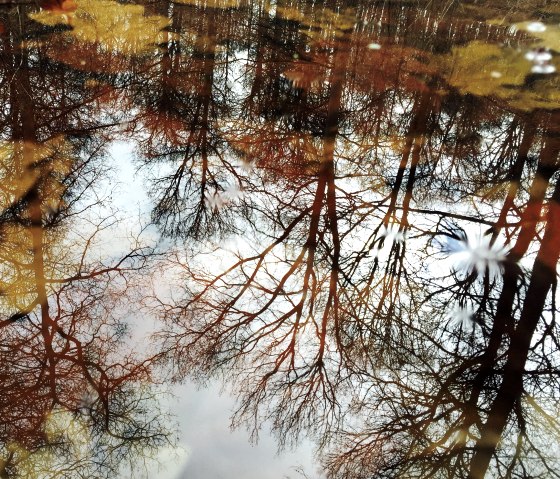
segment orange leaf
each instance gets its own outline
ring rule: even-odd
[[[41,8],[49,11],[63,13],[73,12],[77,9],[77,5],[74,0],[42,0],[40,3]]]

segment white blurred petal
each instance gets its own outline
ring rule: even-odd
[[[454,240],[448,249],[452,252],[451,257],[453,264],[453,268],[456,272],[468,275],[475,271],[481,277],[488,270],[491,279],[495,279],[502,273],[502,264],[506,261],[509,248],[498,241],[491,244],[491,235],[468,235],[465,240]]]

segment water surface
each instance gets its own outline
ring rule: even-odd
[[[153,476],[151,457],[170,463],[175,450],[177,477],[221,477],[217,464],[236,464],[258,456],[236,448],[243,435],[215,437],[216,450],[197,456],[188,416],[197,417],[196,406],[186,407],[193,383],[222,381],[235,400],[231,423],[266,443],[289,449],[306,471],[290,469],[285,458],[266,465],[255,459],[254,477],[411,478],[547,478],[559,476],[559,333],[556,322],[557,268],[560,250],[560,7],[552,1],[295,1],[197,0],[118,2],[110,0],[44,0],[0,5],[0,202],[0,388],[0,476],[34,478],[124,477]],[[216,406],[216,418],[229,415],[214,386],[198,400]],[[196,467],[183,466],[186,434]],[[176,407],[167,394],[171,389],[183,396]],[[315,465],[309,465],[309,443],[316,445]]]

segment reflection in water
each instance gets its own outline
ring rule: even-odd
[[[140,243],[120,258],[98,258],[95,252],[96,238],[116,219],[99,216],[104,199],[95,186],[103,175],[102,154],[105,138],[89,134],[102,126],[105,119],[94,118],[96,97],[85,91],[80,73],[63,68],[55,69],[40,59],[41,45],[30,51],[21,47],[20,21],[25,18],[11,10],[4,21],[2,61],[3,96],[1,164],[2,186],[0,229],[2,259],[0,345],[2,389],[0,404],[0,476],[5,477],[114,477],[129,459],[165,443],[167,434],[163,417],[158,417],[157,396],[150,386],[153,357],[142,358],[123,347],[126,333],[122,316],[130,310],[126,303],[136,301],[130,284],[138,270],[145,268],[151,251]]]
[[[560,126],[557,65],[559,9],[544,0],[521,6],[504,2],[320,2],[161,2],[139,5],[93,0],[75,2],[2,9],[3,136],[0,151],[2,179],[2,342],[5,395],[2,428],[3,475],[41,477],[37,468],[70,468],[61,475],[111,474],[130,450],[141,456],[164,441],[165,433],[150,387],[156,360],[170,367],[175,380],[221,376],[230,381],[240,401],[233,423],[246,425],[256,434],[267,420],[282,445],[294,444],[306,434],[317,441],[323,466],[332,477],[556,477],[558,473],[558,332],[556,326],[556,267],[560,253]],[[153,298],[138,275],[155,271],[154,251],[137,242],[121,258],[92,258],[92,240],[106,224],[90,214],[102,203],[95,189],[103,173],[103,145],[124,136],[132,138],[153,199],[152,218],[166,239],[156,256],[177,280],[150,305],[163,322],[155,338],[162,351],[144,359],[127,353],[121,318],[141,296]],[[527,19],[537,15],[542,21],[537,29]]]

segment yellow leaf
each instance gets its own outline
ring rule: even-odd
[[[145,8],[140,5],[123,4],[108,0],[79,0],[77,11],[68,14],[56,11],[43,10],[37,13],[30,14],[30,18],[38,22],[51,26],[59,24],[67,24],[72,26],[72,30],[63,34],[71,37],[75,41],[91,44],[96,44],[105,50],[130,55],[144,54],[156,48],[157,44],[163,40],[164,34],[162,30],[171,23],[167,18],[157,15],[145,15]]]

